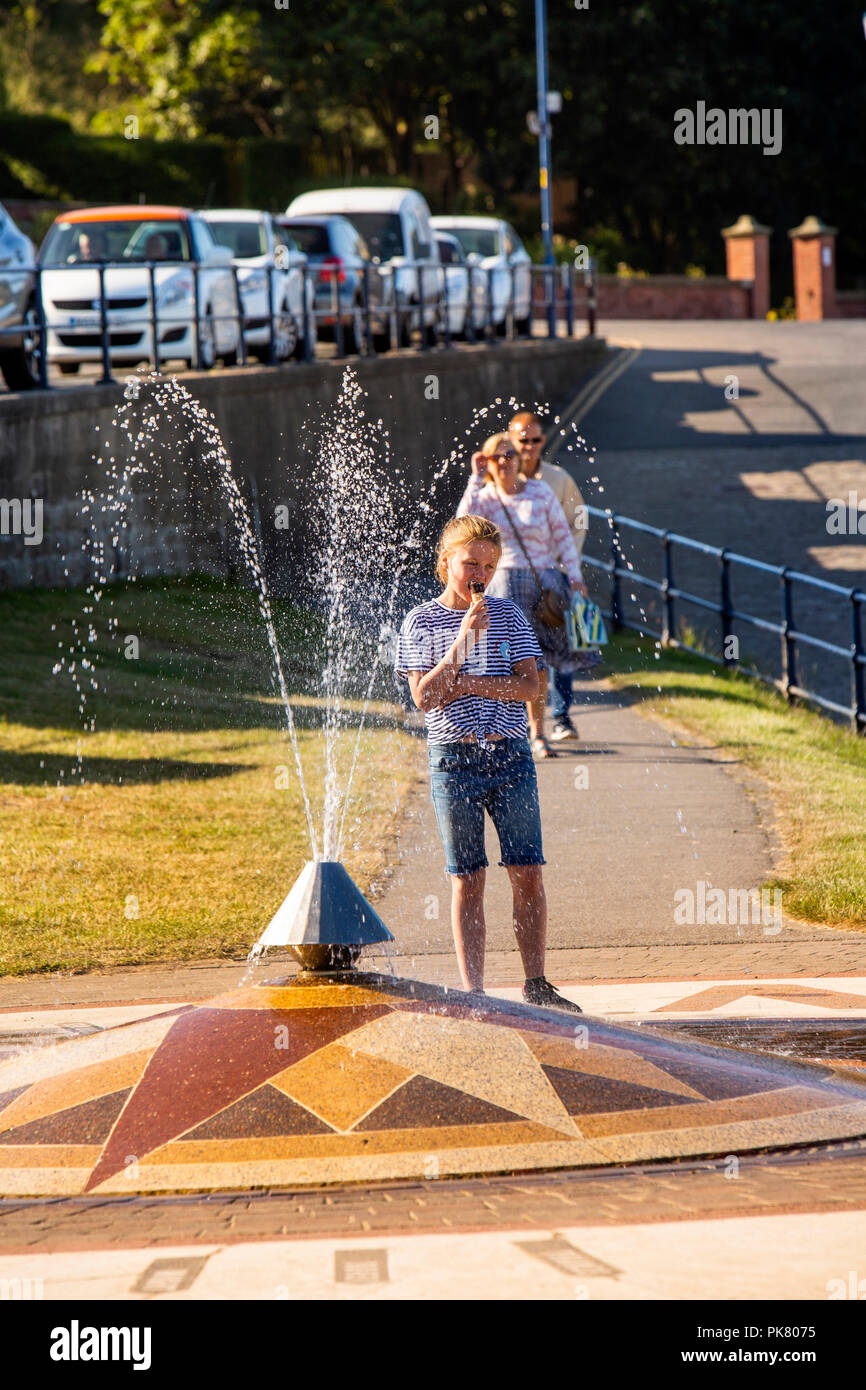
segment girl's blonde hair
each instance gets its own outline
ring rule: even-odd
[[[447,586],[448,576],[444,563],[444,557],[460,547],[474,541],[484,541],[492,543],[501,556],[502,544],[500,534],[494,523],[483,517],[469,514],[453,518],[447,522],[440,535],[437,551],[436,574],[442,584]]]

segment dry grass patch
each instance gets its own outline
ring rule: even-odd
[[[250,594],[204,581],[181,581],[114,592],[111,610],[120,632],[139,635],[140,660],[126,662],[116,641],[100,635],[100,692],[89,707],[96,717],[96,731],[82,736],[77,696],[68,677],[50,675],[58,633],[66,643],[83,596],[72,593],[17,594],[0,598],[0,852],[5,869],[0,900],[0,973],[83,969],[160,960],[245,956],[310,854],[304,808],[280,707],[270,694],[269,659]],[[419,742],[394,726],[393,709],[379,698],[372,706],[373,724],[364,730],[346,823],[345,863],[363,890],[375,892],[408,793],[424,773]],[[324,781],[320,704],[310,689],[317,629],[288,605],[277,605],[281,645],[298,706],[300,752],[319,835]],[[338,765],[347,767],[357,734],[351,709],[337,740]]]

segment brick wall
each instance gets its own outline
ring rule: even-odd
[[[850,318],[866,318],[866,294],[862,291],[836,291],[836,316]]]
[[[672,276],[636,278],[600,276],[598,288],[598,316],[602,319],[632,318],[699,319],[743,319],[751,316],[751,292],[747,287],[720,277],[697,278]]]
[[[751,291],[749,287],[718,277],[695,278],[679,276],[626,277],[603,275],[598,278],[597,315],[599,319],[742,319],[751,317]],[[579,322],[586,319],[586,293],[579,274],[575,280],[575,315]],[[535,278],[536,314],[540,318],[544,312],[540,299],[543,292],[543,282],[540,276]],[[558,317],[563,320],[566,313],[560,303]]]

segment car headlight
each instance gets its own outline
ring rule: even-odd
[[[156,296],[157,304],[163,307],[175,303],[192,296],[193,288],[192,276],[186,272],[180,272],[169,277],[157,287]]]
[[[239,272],[239,284],[243,293],[255,293],[267,291],[268,279],[267,272],[262,267]]]

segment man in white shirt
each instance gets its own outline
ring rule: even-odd
[[[541,460],[544,435],[540,416],[528,411],[520,411],[509,423],[509,434],[520,459],[520,470],[526,478],[538,477],[553,490],[565,513],[580,559],[586,536],[588,513],[577,485],[569,473],[561,467]],[[577,738],[577,730],[570,718],[569,712],[572,700],[572,675],[554,669],[550,685],[550,704],[553,723],[551,738],[556,741]]]

